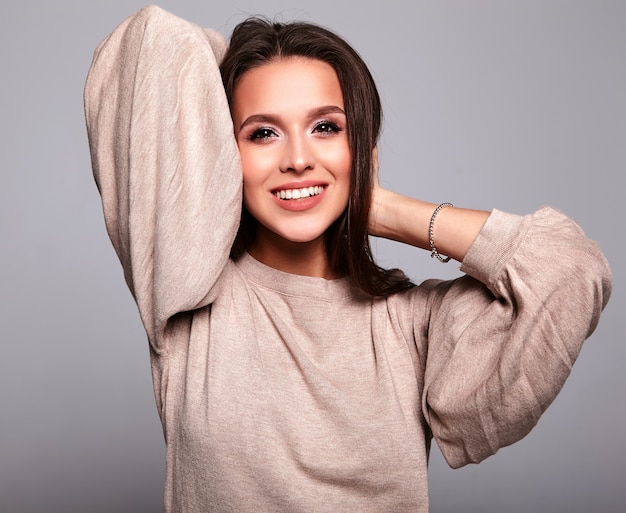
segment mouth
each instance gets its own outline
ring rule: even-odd
[[[281,189],[273,191],[272,194],[277,198],[283,200],[297,200],[311,197],[318,196],[324,191],[325,187],[324,185],[315,185],[317,186],[312,186],[300,188],[286,189]]]

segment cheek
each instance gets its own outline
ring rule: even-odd
[[[255,152],[241,153],[241,160],[243,180],[243,203],[247,210],[255,217],[259,215],[266,199],[267,191],[266,182],[271,173],[269,165]]]
[[[268,175],[269,163],[267,158],[257,152],[248,150],[240,151],[240,156],[242,168],[244,187],[244,192],[247,185],[250,190],[251,187],[260,185],[264,182]]]
[[[339,165],[344,171],[346,174],[350,174],[352,160],[351,151],[347,138],[343,140],[343,144],[337,149],[336,158]]]
[[[344,178],[345,176],[350,174],[352,161],[350,149],[347,140],[343,140],[331,145],[326,145],[320,149],[318,153],[321,164],[338,178]]]
[[[247,210],[253,214],[257,212],[257,205],[260,205],[262,191],[256,174],[252,173],[246,177],[246,173],[244,173],[243,188],[243,203]]]
[[[334,166],[337,171],[337,178],[345,182],[349,186],[350,181],[351,169],[352,161],[351,154],[348,148],[342,148],[335,154],[334,159]]]

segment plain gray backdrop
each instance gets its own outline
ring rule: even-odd
[[[381,180],[384,186],[433,202],[450,201],[459,206],[527,213],[547,203],[568,213],[603,247],[614,273],[615,291],[596,332],[588,341],[562,392],[527,438],[476,466],[451,471],[434,447],[429,471],[432,513],[623,512],[626,508],[626,346],[624,278],[624,171],[626,167],[626,2],[601,0],[489,1],[346,1],[164,0],[158,5],[182,17],[229,35],[234,25],[250,14],[318,22],[345,36],[369,64],[380,88],[386,118],[381,148]],[[83,116],[82,88],[95,46],[122,21],[145,3],[132,0],[3,0],[0,9],[1,244],[0,467],[0,513],[68,512],[160,512],[164,469],[164,444],[151,389],[147,341],[118,263],[106,235],[97,191],[92,178]],[[426,252],[379,240],[374,245],[382,264],[403,267],[415,279],[458,276],[458,265],[435,263]]]

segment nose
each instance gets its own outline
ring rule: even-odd
[[[282,172],[290,172],[301,173],[308,170],[312,170],[315,166],[315,157],[309,141],[307,139],[306,135],[291,135],[286,142],[285,149],[280,167]]]

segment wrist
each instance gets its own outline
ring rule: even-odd
[[[425,249],[429,249],[428,232],[428,227],[432,211],[437,205],[421,201],[384,189],[377,189],[374,194],[370,214],[370,235],[389,239],[405,243]]]

